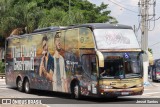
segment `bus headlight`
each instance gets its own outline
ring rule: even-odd
[[[100,86],[101,88],[106,89],[111,89],[112,87],[113,86],[101,85]]]
[[[142,87],[144,85],[142,84],[138,84],[137,87]]]
[[[107,89],[111,89],[113,87],[111,86],[106,86]]]

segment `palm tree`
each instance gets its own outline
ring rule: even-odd
[[[27,27],[27,31],[28,33],[33,31],[34,29],[38,27],[38,23],[41,17],[43,16],[43,12],[39,11],[42,10],[38,7],[37,6],[37,2],[31,2],[27,3],[27,2],[18,3],[12,6],[11,4],[13,4],[13,0],[12,2],[5,2],[4,8],[5,7],[3,16],[0,20],[1,21],[0,26],[0,34],[4,35],[5,37],[9,36],[9,35],[13,29],[18,28],[23,28]],[[3,1],[2,3],[4,3]]]

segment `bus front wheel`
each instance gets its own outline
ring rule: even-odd
[[[30,93],[31,89],[30,88],[30,84],[28,79],[25,79],[24,85],[24,89],[26,93]]]
[[[80,87],[78,83],[79,82],[72,82],[71,87],[71,98],[78,99],[80,99],[81,96],[80,91]]]
[[[72,91],[73,89],[72,94],[73,97],[71,98],[80,99],[81,98],[80,89],[80,87],[78,83],[77,82],[74,86],[73,88],[72,86]]]

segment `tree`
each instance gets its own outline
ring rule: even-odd
[[[148,48],[148,50],[152,55],[153,53],[151,48]]]
[[[69,0],[71,1],[70,6],[70,13],[69,10],[69,1],[67,0],[1,0],[0,3],[0,16],[1,14],[0,21],[0,36],[8,37],[12,31],[16,28],[27,28],[27,33],[31,33],[34,29],[51,26],[65,26],[73,24],[90,23],[103,23],[107,22],[112,23],[117,23],[116,19],[111,16],[110,15],[111,11],[107,10],[108,6],[109,5],[102,3],[99,7],[94,4],[93,4],[86,0]]]
[[[117,22],[114,17],[112,17],[108,15],[112,12],[108,10],[107,11],[108,5],[103,3],[99,6],[97,6],[94,4],[93,4],[86,0],[70,0],[71,3],[70,4],[71,11],[72,13],[75,12],[78,14],[82,14],[80,15],[84,17],[82,18],[85,18],[85,22],[90,23],[98,23],[96,22],[102,23],[109,22],[110,20]],[[50,9],[48,10],[52,9],[52,7],[56,8],[60,8],[64,10],[65,12],[69,13],[69,1],[67,0],[48,0],[44,2],[46,3],[45,6],[43,2],[43,6],[41,3],[41,6],[45,7],[43,8]],[[73,15],[75,14],[71,14],[71,18]],[[75,23],[71,23],[69,24],[73,24]],[[80,13],[77,13],[78,12]]]
[[[27,31],[30,32],[31,32],[36,28],[38,27],[38,23],[41,16],[43,16],[43,12],[41,12],[39,7],[37,7],[37,2],[34,2],[34,1],[27,3],[29,2],[22,2],[19,0],[19,3],[18,0],[8,1],[7,2],[4,0],[4,13],[2,10],[3,15],[1,19],[0,20],[1,21],[0,26],[0,30],[1,28],[0,34],[5,36],[6,37],[10,34],[13,29],[18,28],[23,28],[27,27]],[[16,1],[17,3],[14,2]]]
[[[0,62],[0,73],[5,73],[5,66],[3,62],[1,60]]]

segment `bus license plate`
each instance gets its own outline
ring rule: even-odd
[[[121,95],[129,95],[129,92],[121,92]]]
[[[160,79],[160,75],[158,75],[157,78]]]

